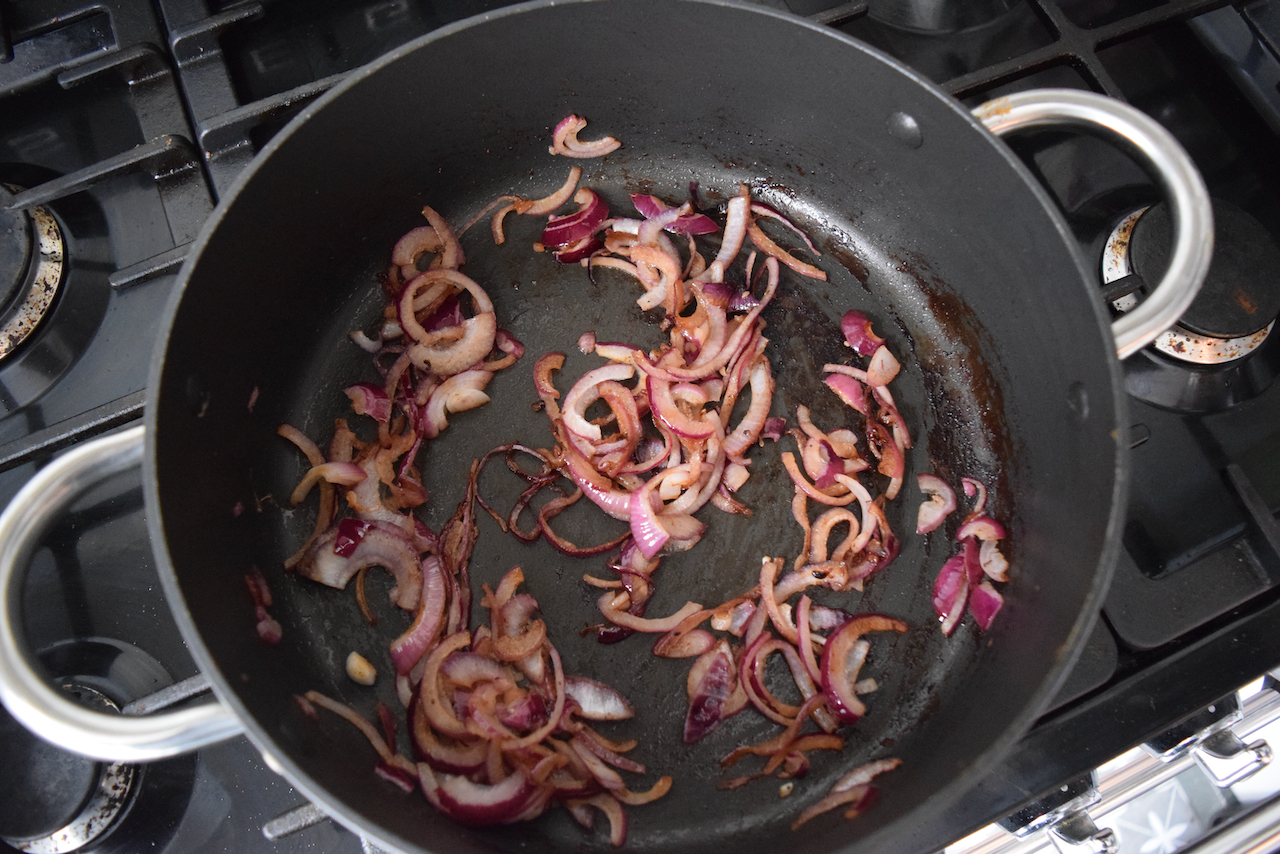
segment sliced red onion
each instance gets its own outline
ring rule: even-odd
[[[727,218],[720,248],[716,257],[700,277],[715,282],[723,282],[724,272],[736,257],[745,238],[749,222],[750,200],[749,191],[745,185],[741,185],[740,193],[728,202]]]
[[[423,435],[427,438],[435,438],[448,426],[447,414],[463,412],[480,406],[491,400],[484,390],[494,373],[486,370],[466,370],[449,377],[433,391],[424,408]]]
[[[657,512],[653,504],[657,499],[653,492],[672,470],[668,469],[655,477],[631,494],[629,501],[629,520],[633,537],[638,548],[646,558],[652,559],[672,540],[685,544],[686,548],[700,538],[706,527],[694,517],[682,513]]]
[[[773,399],[774,383],[767,359],[761,359],[752,369],[750,377],[751,403],[746,414],[725,439],[724,450],[729,457],[739,457],[754,443],[759,439],[766,427],[768,412]]]
[[[612,362],[625,363],[631,363],[632,355],[636,348],[632,345],[616,342],[597,342],[594,350],[596,354]]]
[[[589,331],[582,334],[579,338],[577,344],[579,351],[585,354],[590,354],[596,349],[596,337],[594,331]]]
[[[821,660],[822,687],[827,699],[828,707],[841,724],[849,724],[857,721],[865,711],[865,706],[857,697],[854,687],[857,677],[857,669],[850,666],[859,641],[865,633],[876,631],[891,631],[902,633],[908,631],[908,626],[900,620],[881,615],[871,614],[856,616],[844,624],[827,638]]]
[[[866,415],[869,410],[864,386],[856,379],[846,374],[840,373],[829,373],[824,380],[825,385],[833,391],[842,401],[861,414]]]
[[[697,627],[711,617],[711,612],[703,611],[693,615],[676,628],[659,638],[653,645],[653,653],[659,657],[674,658],[691,658],[700,656],[717,643],[713,635]]]
[[[420,784],[418,778],[401,768],[379,761],[375,766],[375,772],[379,777],[392,783],[405,792],[414,792]]]
[[[513,203],[516,213],[523,215],[544,215],[552,213],[566,203],[575,194],[582,172],[581,167],[575,166],[570,169],[567,179],[560,188],[549,195],[537,200],[516,199]]]
[[[600,472],[571,444],[565,442],[563,457],[565,465],[565,472],[590,500],[614,518],[629,522],[631,517],[631,493],[617,489],[611,480]]]
[[[312,467],[298,484],[291,496],[291,501],[294,506],[302,502],[315,484],[322,481],[342,486],[353,486],[365,480],[365,472],[358,464],[347,462],[327,462]]]
[[[656,476],[645,486],[635,490],[631,493],[629,501],[629,520],[635,544],[646,558],[652,559],[660,552],[670,536],[667,531],[658,521],[652,491],[660,482],[664,475],[660,474]]]
[[[767,235],[756,222],[752,221],[747,226],[747,234],[753,243],[761,252],[776,259],[789,268],[802,275],[826,282],[827,276],[824,271],[795,257],[780,246]]]
[[[440,269],[457,270],[465,261],[464,253],[455,233],[447,221],[429,206],[424,206],[422,210],[423,215],[440,239],[441,245],[440,253],[430,266]]]
[[[993,580],[1003,582],[1008,580],[1009,563],[1000,551],[996,540],[985,540],[981,542],[979,553],[979,561],[985,574]]]
[[[462,688],[471,689],[483,682],[496,682],[505,685],[515,685],[512,673],[507,665],[488,656],[473,652],[455,651],[449,655],[440,663],[439,672],[444,675],[453,683]]]
[[[686,439],[699,440],[708,438],[716,432],[716,418],[712,415],[707,415],[696,420],[686,415],[677,404],[672,393],[672,384],[664,380],[650,377],[647,385],[650,408],[655,418],[677,435]]]
[[[569,800],[567,805],[580,823],[589,828],[593,826],[594,822],[590,807],[594,807],[606,816],[610,824],[609,842],[616,848],[620,847],[625,843],[627,835],[627,820],[626,813],[614,794],[600,793],[581,801]]]
[[[984,484],[975,479],[964,477],[962,483],[965,494],[970,497],[976,497],[973,507],[970,512],[970,517],[974,517],[982,514],[985,509],[987,498],[987,490]]]
[[[560,394],[553,384],[551,377],[551,373],[562,368],[565,360],[565,354],[558,352],[548,352],[535,361],[533,373],[535,388],[548,416],[554,424],[560,417],[559,399]]]
[[[551,216],[540,237],[540,242],[547,247],[564,247],[578,242],[593,235],[598,226],[607,218],[609,213],[607,204],[598,194],[587,188],[580,188],[576,192],[572,200],[579,205],[579,210],[571,214],[560,216]]]
[[[742,350],[754,330],[754,321],[761,311],[769,304],[776,293],[779,280],[778,266],[775,259],[770,258],[764,263],[768,276],[768,285],[759,305],[745,316],[724,346],[710,356],[704,351],[696,363],[685,368],[674,368],[656,365],[641,351],[634,351],[632,359],[648,375],[671,381],[698,381],[712,375],[730,363]]]
[[[767,418],[761,432],[761,437],[769,439],[773,441],[780,441],[786,430],[786,419],[781,417]]]
[[[580,141],[576,136],[587,124],[586,120],[575,115],[569,115],[558,124],[553,132],[553,144],[548,148],[550,154],[585,159],[603,156],[621,147],[620,141],[610,135],[590,142]]]
[[[689,601],[674,613],[664,618],[644,618],[619,609],[614,603],[614,594],[608,591],[598,601],[599,608],[606,619],[618,626],[645,633],[665,633],[677,627],[681,622],[703,608],[697,603]]]
[[[608,740],[596,733],[588,727],[584,727],[581,732],[574,736],[585,749],[615,768],[640,774],[646,773],[647,769],[645,765],[624,755],[624,752],[634,746],[634,740],[628,745],[623,745],[624,750],[614,750],[619,745]]]
[[[805,232],[771,206],[758,202],[753,201],[751,208],[752,213],[759,217],[763,217],[776,219],[787,227],[805,243],[807,249],[815,255],[821,254]]]
[[[600,397],[598,385],[606,381],[620,382],[631,378],[634,374],[634,368],[628,364],[609,364],[586,372],[574,385],[565,397],[562,415],[565,427],[571,432],[591,442],[599,442],[602,437],[600,426],[586,421],[584,414],[586,409]]]
[[[570,264],[579,262],[589,258],[603,247],[603,241],[597,236],[588,236],[578,241],[553,250],[552,254],[556,261],[562,264]]]
[[[968,519],[956,533],[956,540],[963,540],[969,537],[973,537],[983,541],[993,541],[1005,538],[1007,534],[1005,527],[989,516],[981,515]]]
[[[607,790],[620,790],[626,787],[620,775],[603,760],[589,744],[589,740],[576,735],[569,742],[570,746],[595,780]]]
[[[713,233],[719,229],[716,223],[705,215],[690,211],[682,211],[672,221],[661,226],[669,232],[687,235],[697,235]],[[650,195],[632,194],[631,199],[638,212],[647,219],[651,219],[668,210],[670,206],[657,197]]]
[[[754,295],[749,292],[742,292],[733,295],[726,304],[726,309],[731,313],[738,313],[750,311],[759,305],[759,301]]]
[[[547,712],[546,704],[541,695],[535,691],[529,691],[520,696],[516,701],[509,703],[504,703],[499,710],[498,717],[499,722],[510,729],[516,731],[527,731],[546,722]]]
[[[349,334],[350,339],[364,351],[370,354],[375,354],[382,348],[382,342],[371,338],[362,330],[357,330]]]
[[[381,386],[371,383],[361,382],[344,389],[344,393],[351,399],[353,411],[357,414],[369,416],[380,422],[385,423],[389,421],[392,410],[392,403],[385,390]]]
[[[651,218],[668,209],[670,206],[656,196],[644,194],[631,194],[630,198],[637,211],[645,218]]]
[[[902,447],[897,443],[888,428],[873,419],[868,419],[866,423],[867,441],[872,453],[879,460],[878,471],[891,478],[898,479],[903,477],[905,469],[905,454]],[[896,495],[888,495],[886,490],[886,495],[891,501]]]
[[[408,674],[424,655],[443,627],[446,610],[448,585],[445,580],[443,567],[439,558],[434,555],[429,555],[420,562],[423,579],[421,596],[414,622],[402,635],[391,643],[390,654],[398,674]]]
[[[346,557],[334,553],[332,547],[337,532],[317,541],[311,554],[298,565],[297,572],[304,577],[341,590],[363,568],[380,565],[392,573],[397,583],[392,592],[392,602],[406,610],[415,610],[420,598],[422,587],[422,571],[416,549],[401,531],[383,523],[375,523],[364,535],[354,550]]]
[[[416,697],[411,702],[409,716],[411,741],[417,756],[436,771],[462,775],[474,773],[484,766],[489,747],[486,741],[463,742],[435,732],[432,728]]]
[[[524,355],[524,345],[507,330],[499,328],[495,335],[495,346],[502,352],[520,358]]]
[[[422,789],[431,803],[455,821],[470,826],[481,826],[510,823],[519,819],[537,793],[537,789],[522,771],[518,770],[496,785],[486,785],[472,781],[465,776],[434,772],[428,763],[421,763],[418,767]]]
[[[932,601],[935,612],[942,620],[942,631],[945,636],[950,636],[962,618],[968,600],[969,584],[963,555],[955,555],[946,561],[940,570],[934,585]]]
[[[841,325],[843,334],[847,345],[860,355],[865,356],[872,356],[884,343],[884,339],[874,333],[870,320],[861,311],[850,310],[843,316]]]
[[[900,369],[900,364],[886,346],[882,345],[875,350],[867,369],[868,383],[873,386],[886,386],[895,378]]]
[[[833,496],[819,489],[806,479],[791,452],[784,452],[781,456],[784,468],[795,485],[808,497],[823,504],[830,506],[847,506],[860,498],[854,491],[840,496]],[[848,476],[841,474],[837,474],[835,479],[839,482]]]
[[[565,679],[565,692],[578,705],[578,715],[589,720],[608,721],[629,719],[634,715],[634,709],[624,696],[608,685],[586,677],[570,676]]]
[[[913,447],[910,432],[905,420],[899,412],[887,386],[872,386],[872,392],[879,401],[879,409],[877,415],[880,421],[890,426],[892,430],[895,443],[905,449]]]
[[[739,489],[746,483],[750,476],[750,470],[745,466],[735,462],[727,465],[722,480],[722,485],[730,492],[735,492]]]
[[[335,554],[344,557],[350,557],[362,540],[365,534],[372,526],[374,522],[345,517],[338,523],[332,549]]]
[[[837,807],[849,804],[848,808],[844,814],[846,818],[852,818],[871,806],[877,798],[877,791],[870,781],[880,774],[892,770],[901,764],[901,760],[894,758],[870,762],[856,768],[835,784],[827,795],[803,811],[791,825],[791,829],[794,831],[813,818]]]
[[[637,244],[655,246],[670,254],[675,254],[674,245],[670,244],[660,233],[676,222],[682,211],[678,208],[665,208],[659,212],[645,219],[637,232]]]
[[[810,439],[805,445],[802,458],[806,471],[813,480],[815,486],[823,491],[836,483],[836,475],[845,473],[844,461],[836,454],[830,443],[823,439]]]
[[[686,744],[696,743],[717,727],[728,715],[729,701],[737,683],[737,671],[728,642],[720,641],[717,645],[703,654],[698,663],[701,675],[690,692],[689,707],[684,726],[683,739]]]
[[[450,376],[466,370],[480,361],[493,349],[497,331],[496,314],[490,310],[475,315],[463,322],[463,337],[447,343],[415,344],[407,351],[413,363],[421,369],[429,369],[439,376]]]
[[[917,485],[929,498],[919,506],[916,533],[925,534],[938,528],[950,513],[956,509],[956,498],[954,492],[947,483],[935,475],[925,473],[917,475]]]
[[[815,603],[810,608],[810,627],[816,631],[830,631],[836,629],[852,618],[851,614],[845,610],[832,608]]]
[[[969,610],[973,615],[978,626],[984,631],[989,629],[996,615],[1003,605],[1003,598],[988,581],[984,580],[971,590],[969,604]]]
[[[392,251],[391,262],[398,267],[411,266],[416,266],[420,256],[426,253],[439,253],[444,246],[440,236],[432,226],[415,227],[398,240]]]
[[[776,723],[786,726],[793,724],[800,711],[800,707],[782,702],[766,687],[764,677],[766,659],[774,653],[784,654],[789,649],[794,652],[794,648],[787,642],[774,637],[771,633],[765,631],[760,633],[745,651],[739,664],[739,681],[751,704],[762,714]],[[763,608],[757,613],[764,613]]]

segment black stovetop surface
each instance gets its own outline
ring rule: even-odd
[[[225,187],[298,109],[365,61],[449,21],[505,3],[460,1],[266,2],[14,0],[0,3],[0,178],[25,206],[44,205],[64,227],[71,262],[52,316],[0,367],[0,500],[6,501],[59,448],[137,418],[145,404],[146,374],[160,316],[186,249]],[[1250,370],[1171,369],[1163,357],[1143,353],[1128,364],[1134,475],[1124,550],[1098,627],[1052,708],[983,786],[918,829],[919,851],[941,847],[1159,732],[1280,663],[1280,621],[1280,384],[1272,384],[1280,341],[1271,341],[1250,358]],[[1027,0],[962,5],[961,19],[938,18],[950,33],[908,28],[892,17],[902,4],[785,0],[796,13],[811,14],[898,57],[971,105],[1004,92],[1041,86],[1087,87],[1124,98],[1163,122],[1188,149],[1214,196],[1248,212],[1280,242],[1280,64],[1276,57],[1280,4],[1270,0],[1234,6],[1202,0],[1139,3]],[[31,570],[25,593],[28,641],[55,676],[83,675],[116,661],[130,663],[140,693],[197,672],[164,602],[150,550],[137,478],[122,477],[87,500],[49,535]],[[141,795],[97,851],[360,851],[358,838],[328,822],[272,842],[261,834],[262,824],[304,802],[242,738],[144,768]],[[1123,214],[1159,199],[1149,179],[1127,159],[1088,138],[1045,132],[1011,143],[1055,195],[1086,254],[1099,258],[1107,231]],[[1152,375],[1171,373],[1192,409],[1211,399],[1217,411],[1183,412],[1143,400]],[[993,7],[991,20],[973,20],[981,6]],[[1225,382],[1231,392],[1198,390]]]

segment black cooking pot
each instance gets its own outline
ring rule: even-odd
[[[905,366],[894,393],[917,438],[907,472],[979,477],[992,487],[994,514],[1006,523],[1012,572],[1004,610],[987,633],[968,625],[944,639],[929,604],[933,577],[953,547],[944,534],[914,536],[915,489],[887,511],[904,542],[901,556],[846,607],[902,617],[913,629],[877,648],[879,688],[841,755],[823,757],[787,800],[768,782],[720,792],[718,759],[737,743],[767,738],[769,725],[740,715],[692,748],[682,745],[684,665],[654,658],[641,638],[606,647],[577,634],[600,617],[580,575],[603,568],[483,529],[471,567],[476,585],[520,564],[570,671],[600,676],[635,699],[638,714],[609,734],[640,739],[637,759],[677,780],[669,797],[631,812],[629,847],[648,850],[912,850],[914,817],[945,808],[982,777],[1050,700],[1090,631],[1118,549],[1126,488],[1125,404],[1117,361],[1169,326],[1191,300],[1208,263],[1212,230],[1204,188],[1176,143],[1141,113],[1087,92],[1028,93],[984,105],[977,118],[914,73],[840,34],[787,15],[720,2],[600,0],[529,4],[449,26],[357,72],[278,134],[236,183],[191,249],[154,363],[143,445],[142,427],[92,443],[47,467],[0,519],[0,572],[10,607],[0,637],[0,694],[14,716],[45,737],[94,756],[136,761],[194,748],[242,730],[295,786],[335,818],[385,847],[417,851],[600,849],[608,842],[554,810],[533,823],[474,832],[371,775],[373,752],[354,729],[308,720],[293,697],[315,688],[370,712],[376,696],[395,704],[389,678],[370,691],[347,681],[342,662],[353,648],[372,656],[404,627],[390,615],[376,630],[361,621],[352,596],[283,576],[280,564],[312,526],[305,512],[280,509],[304,465],[274,431],[287,422],[323,442],[348,403],[338,389],[373,374],[367,358],[347,337],[380,316],[375,275],[426,202],[463,224],[503,193],[540,197],[563,181],[566,163],[547,154],[550,128],[570,112],[588,117],[591,136],[614,134],[624,147],[585,166],[584,182],[620,205],[631,191],[682,199],[693,180],[707,199],[729,198],[743,181],[816,238],[829,283],[787,276],[766,316],[780,415],[808,402],[820,420],[838,417],[820,398],[820,365],[841,356],[837,320],[850,307],[866,311]],[[46,518],[79,487],[143,459],[148,514],[163,582],[182,631],[219,702],[141,720],[103,718],[67,704],[28,671],[17,639],[15,567],[23,567]],[[468,274],[488,287],[501,320],[531,354],[492,382],[488,407],[460,415],[421,461],[433,499],[426,522],[436,527],[461,496],[468,462],[502,441],[550,444],[544,416],[532,411],[531,361],[546,350],[569,350],[582,332],[655,346],[659,332],[634,305],[635,286],[525,251],[538,226],[514,224],[502,252],[480,227],[467,234]],[[1179,236],[1167,277],[1143,306],[1111,327],[1068,229],[1027,170],[991,132],[1047,124],[1093,125],[1141,150],[1173,202]],[[763,554],[795,555],[801,538],[788,510],[792,484],[764,448],[745,499],[757,512],[749,519],[706,511],[707,539],[664,564],[650,615],[668,614],[688,599],[714,604],[752,586]],[[789,822],[849,768],[884,755],[902,758],[902,768],[882,778],[880,803],[852,824],[832,813],[791,833]],[[258,640],[242,577],[256,565],[270,578],[285,641],[269,649]]]

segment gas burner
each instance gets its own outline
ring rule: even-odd
[[[990,23],[1012,9],[1023,5],[1021,0],[870,0],[868,17],[895,28],[924,33],[954,33]]]
[[[1195,364],[1214,365],[1239,359],[1258,349],[1267,338],[1280,311],[1280,252],[1265,229],[1248,213],[1224,202],[1214,201],[1216,239],[1212,263],[1201,292],[1177,325],[1161,335],[1152,345],[1170,357]],[[1103,257],[1103,280],[1107,285],[1135,273],[1145,282],[1153,281],[1163,272],[1171,242],[1170,222],[1164,204],[1135,211],[1124,218],[1109,237]],[[1131,293],[1112,303],[1118,311],[1125,312],[1138,304],[1138,298]]]
[[[61,284],[65,249],[62,233],[53,216],[44,207],[36,206],[26,211],[9,209],[16,187],[0,184],[0,359],[5,358],[28,338],[48,312]]]
[[[190,797],[193,763],[190,756],[143,765],[101,762],[73,754],[35,737],[0,709],[0,767],[13,770],[0,775],[0,838],[11,847],[32,854],[63,854],[88,848],[98,852],[135,851],[138,838],[153,841],[167,838]],[[83,704],[98,711],[125,714],[145,713],[153,705],[166,705],[188,696],[158,661],[134,645],[104,638],[77,638],[53,644],[37,656],[52,681]]]
[[[1177,324],[1160,335],[1149,348],[1126,362],[1127,388],[1134,396],[1163,407],[1190,412],[1220,411],[1264,392],[1280,369],[1280,336],[1271,336],[1280,310],[1280,250],[1264,227],[1248,213],[1228,203],[1214,200],[1215,240],[1213,259],[1201,292]],[[1136,210],[1124,217],[1109,236],[1102,257],[1102,282],[1125,292],[1111,302],[1118,312],[1128,312],[1140,302],[1142,289],[1162,276],[1171,242],[1171,225],[1164,204]]]
[[[65,752],[53,745],[39,740],[6,716],[3,726],[6,753],[16,753],[9,767],[17,769],[5,786],[4,799],[9,806],[0,825],[0,837],[13,847],[30,854],[63,854],[81,849],[96,841],[111,829],[129,804],[138,770],[135,766],[122,763],[103,763]],[[61,686],[84,705],[99,711],[120,712],[119,706],[106,695],[86,685],[70,683]]]

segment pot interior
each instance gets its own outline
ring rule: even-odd
[[[941,809],[973,784],[1048,700],[1090,627],[1113,555],[1124,458],[1115,438],[1119,403],[1111,338],[1065,230],[1018,162],[956,105],[886,59],[834,33],[771,12],[717,3],[600,1],[522,7],[444,30],[364,71],[304,113],[243,176],[199,240],[152,384],[148,497],[167,588],[200,665],[303,792],[370,836],[406,850],[553,850],[609,847],[605,833],[582,830],[560,809],[531,823],[472,832],[441,818],[419,794],[406,795],[372,775],[374,754],[360,734],[337,718],[307,719],[293,697],[315,688],[371,714],[376,699],[398,710],[386,646],[410,621],[384,602],[389,576],[369,575],[379,626],[364,623],[353,596],[285,575],[280,564],[311,531],[314,505],[288,509],[287,497],[306,465],[275,429],[288,422],[325,446],[337,417],[350,417],[343,386],[379,377],[349,333],[376,327],[382,304],[377,282],[394,242],[429,203],[460,229],[504,193],[538,198],[561,184],[571,164],[547,153],[551,128],[569,112],[588,118],[584,139],[612,133],[624,146],[604,159],[581,161],[583,180],[627,216],[629,192],[683,201],[693,180],[706,203],[731,197],[743,181],[815,239],[828,283],[785,272],[764,333],[778,388],[773,411],[794,423],[796,404],[809,405],[819,426],[835,428],[848,413],[821,385],[823,363],[847,360],[838,320],[851,307],[867,312],[905,367],[893,390],[915,438],[902,495],[885,510],[903,545],[901,556],[859,594],[830,598],[832,604],[904,618],[913,628],[900,638],[875,638],[870,669],[880,684],[840,755],[816,756],[813,771],[784,799],[772,777],[728,793],[716,784],[755,767],[722,770],[717,761],[740,743],[763,741],[778,729],[752,712],[736,716],[692,748],[681,743],[688,662],[654,658],[645,636],[604,647],[579,631],[601,620],[583,573],[607,577],[607,556],[577,559],[503,535],[483,511],[471,571],[474,589],[520,564],[568,671],[607,680],[634,699],[636,718],[605,728],[608,737],[641,741],[634,755],[651,773],[676,778],[669,796],[630,811],[629,847],[654,851],[769,850],[798,842],[824,849],[909,848],[912,811]],[[582,332],[655,348],[664,338],[657,315],[636,308],[637,284],[611,271],[588,274],[530,250],[543,220],[509,217],[506,245],[494,247],[485,217],[464,234],[465,272],[488,289],[500,320],[526,347],[526,356],[492,381],[486,406],[450,417],[451,427],[419,457],[431,501],[421,518],[434,529],[455,510],[470,461],[506,441],[550,447],[547,417],[533,409],[532,363],[551,349],[568,354],[559,389],[601,361],[575,350]],[[664,559],[649,615],[666,615],[690,599],[711,606],[752,587],[764,554],[795,558],[802,536],[790,513],[791,483],[777,460],[792,440],[753,449],[753,476],[740,497],[754,512],[749,518],[703,509],[709,535],[691,551]],[[914,535],[918,472],[988,482],[1013,569],[1004,611],[986,634],[966,622],[949,640],[938,630],[930,601],[934,576],[955,545],[942,533]],[[792,834],[788,823],[850,767],[890,755],[904,765],[880,780],[881,802],[851,824],[833,813]],[[269,578],[285,637],[277,648],[260,644],[242,577],[255,566]],[[565,516],[563,533],[581,545],[614,536],[622,525],[582,506]],[[384,674],[372,690],[348,681],[342,666],[349,651],[362,651]],[[518,488],[495,460],[480,486],[496,507],[508,507]]]

